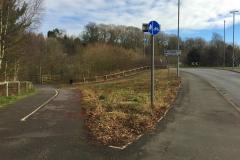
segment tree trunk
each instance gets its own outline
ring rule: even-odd
[[[42,84],[42,63],[40,61],[39,70],[39,83]]]
[[[8,81],[7,75],[8,63],[6,60],[5,64],[5,68],[4,75],[5,79],[4,77],[6,83],[7,79]]]
[[[15,61],[14,68],[14,75],[13,79],[14,81],[18,81],[19,65],[19,63],[16,59]]]
[[[0,28],[1,41],[0,42],[0,70],[2,67],[2,61],[6,53],[6,38],[8,29],[9,19],[10,12],[10,8],[8,5],[7,10],[7,14],[5,24],[4,26],[3,13],[3,8],[1,11],[1,17],[0,22],[1,20],[0,25],[1,25]]]
[[[0,10],[0,69],[2,69],[2,62],[3,58],[2,49],[2,41],[3,37],[2,39],[3,31],[3,12],[1,8]]]

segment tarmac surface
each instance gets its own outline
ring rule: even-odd
[[[209,84],[208,79],[204,79],[196,70],[183,71],[183,87],[175,104],[165,119],[159,123],[155,131],[146,135],[123,151],[109,148],[105,146],[97,145],[90,143],[84,127],[84,116],[81,110],[81,101],[79,93],[76,89],[61,89],[59,96],[25,122],[21,122],[20,119],[33,110],[36,104],[48,99],[55,94],[54,88],[42,88],[38,94],[25,99],[7,107],[0,109],[0,159],[3,160],[126,160],[225,160],[239,160],[240,154],[240,113],[227,101],[223,97],[216,89]],[[217,71],[208,70],[210,76]],[[235,80],[225,78],[226,83]],[[231,72],[223,71],[230,75],[237,76]]]
[[[240,91],[239,93],[240,85],[240,73],[228,71],[226,70],[208,69],[183,69],[183,71],[194,74],[207,81],[212,85],[223,95],[232,103],[238,107],[240,106]],[[238,108],[239,110],[240,112],[240,108]]]

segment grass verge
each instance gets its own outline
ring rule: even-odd
[[[12,104],[20,100],[33,95],[37,93],[37,90],[35,89],[33,89],[27,93],[22,93],[22,94],[18,96],[14,96],[4,97],[6,96],[0,97],[0,108],[6,107],[7,105]]]
[[[152,108],[150,104],[149,89],[150,91],[150,72],[146,72],[135,77],[123,80],[101,84],[89,85],[81,86],[80,88],[82,95],[83,104],[86,114],[86,124],[93,138],[99,142],[105,145],[123,146],[124,145],[135,140],[140,135],[153,129],[159,119],[163,116],[169,105],[173,103],[177,95],[178,90],[180,86],[180,79],[176,78],[175,73],[170,73],[168,77],[168,70],[156,70],[156,97],[155,106]]]
[[[224,67],[226,68],[223,67],[219,69],[221,69],[230,71],[239,72],[240,74],[240,67],[235,67],[234,69],[231,67]]]

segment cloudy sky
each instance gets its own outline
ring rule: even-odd
[[[42,26],[40,32],[46,33],[49,30],[56,28],[60,28],[66,30],[68,34],[79,35],[87,23],[92,22],[110,24],[120,24],[139,27],[140,29],[143,22],[148,22],[151,20],[156,20],[162,25],[162,31],[169,33],[176,33],[177,23],[177,0],[45,0],[44,4],[45,10]],[[182,38],[193,37],[202,37],[208,40],[210,39],[213,31],[223,35],[223,20],[225,19],[227,23],[227,41],[232,42],[232,16],[228,11],[240,9],[240,0],[182,0],[181,5],[181,34]],[[240,15],[236,15],[236,37],[239,44],[240,44]]]

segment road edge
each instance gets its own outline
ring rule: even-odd
[[[237,73],[239,73],[240,75],[240,72],[239,71],[224,69],[226,68],[213,68],[219,70],[232,72]]]

